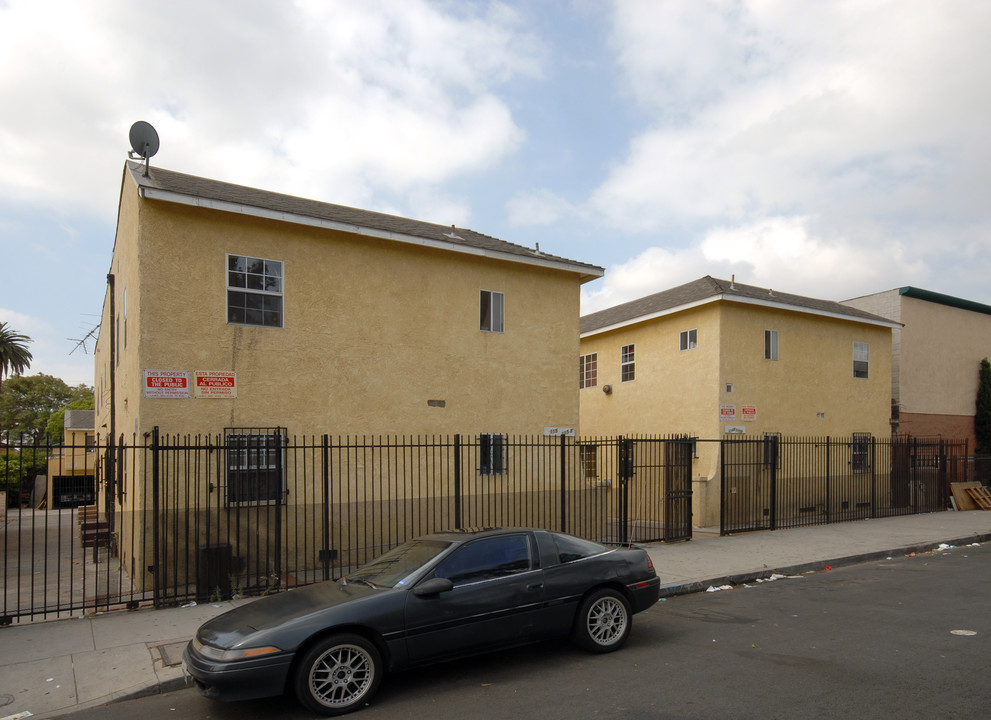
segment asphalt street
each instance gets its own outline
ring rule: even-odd
[[[713,592],[669,598],[636,617],[632,636],[623,651],[603,656],[590,655],[558,641],[389,676],[374,703],[353,717],[368,720],[429,717],[438,719],[506,717],[569,720],[580,718],[651,718],[661,720],[689,720],[801,718],[987,718],[991,700],[991,548],[966,547],[880,561]],[[273,720],[311,717],[288,697],[224,705],[208,701],[193,689],[100,707],[66,716],[79,720],[157,720],[180,717],[226,720]]]

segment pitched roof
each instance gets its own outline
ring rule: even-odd
[[[580,323],[581,335],[589,335],[674,313],[717,301],[737,302],[842,319],[895,328],[901,325],[876,315],[830,301],[800,296],[705,276],[689,283],[636,300],[583,316]]]
[[[375,237],[503,259],[579,273],[582,282],[602,277],[604,268],[556,256],[494,238],[468,229],[425,222],[382,213],[348,207],[208,179],[151,166],[146,176],[144,163],[127,161],[125,174],[130,175],[143,197],[290,222],[345,231]]]

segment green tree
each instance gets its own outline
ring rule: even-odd
[[[975,432],[977,443],[976,452],[982,454],[991,454],[991,362],[985,357],[980,364],[978,389],[976,401],[975,426]]]
[[[6,490],[17,493],[18,488],[28,487],[37,475],[43,475],[47,473],[47,458],[45,453],[33,448],[25,448],[20,451],[12,448],[6,448],[0,454],[0,490]],[[17,502],[16,496],[8,496],[8,502]]]
[[[30,338],[11,329],[6,322],[0,322],[0,390],[2,390],[2,383],[4,378],[12,374],[22,374],[30,365],[33,356],[27,349],[27,344],[31,342]]]
[[[92,396],[92,388],[83,384],[72,388],[59,378],[39,373],[33,376],[14,376],[8,379],[0,396],[0,428],[3,428],[9,442],[23,438],[24,443],[41,443],[44,439],[47,426],[51,415],[69,404]]]
[[[27,349],[27,344],[31,342],[30,338],[11,329],[6,322],[0,322],[0,390],[2,390],[3,379],[11,374],[20,374],[30,366],[32,355]],[[2,438],[4,424],[0,420],[0,438]]]
[[[85,396],[73,401],[52,413],[49,418],[46,427],[46,434],[51,443],[57,443],[62,442],[64,438],[64,424],[65,412],[68,410],[90,410],[94,409],[94,398],[91,392]]]

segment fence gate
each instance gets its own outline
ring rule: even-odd
[[[692,500],[691,477],[693,440],[687,439],[622,438],[619,444],[620,481],[622,492],[622,513],[627,530],[625,537],[633,542],[670,541],[687,540],[692,538]]]

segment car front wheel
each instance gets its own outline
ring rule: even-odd
[[[632,620],[629,603],[620,592],[612,589],[604,588],[594,592],[584,599],[580,606],[573,632],[573,639],[577,645],[592,652],[603,653],[610,652],[618,649],[625,643],[630,631]]]
[[[316,713],[329,716],[347,713],[359,708],[371,700],[380,683],[383,671],[381,656],[374,644],[359,635],[341,634],[325,639],[306,652],[298,666],[295,677],[295,693],[300,702],[308,709]]]

